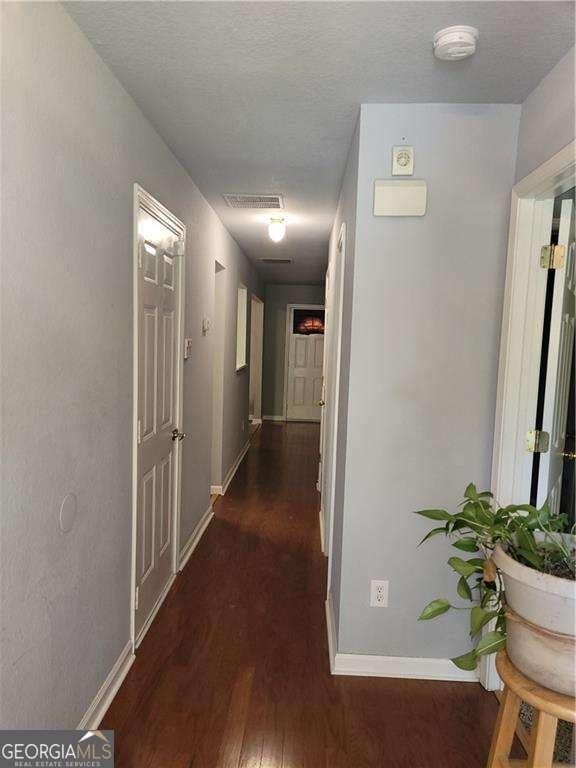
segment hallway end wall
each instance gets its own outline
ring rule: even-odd
[[[176,159],[59,3],[2,3],[2,470],[0,580],[3,631],[0,655],[0,719],[3,728],[74,728],[130,639],[130,558],[131,542],[133,182],[138,182],[187,224],[185,335],[193,338],[192,357],[184,364],[184,430],[189,436],[183,447],[181,541],[183,547],[209,502],[211,422],[211,337],[201,334],[202,317],[213,315],[214,258],[228,266],[231,286],[239,279],[259,292],[255,271]],[[71,491],[78,499],[78,512],[66,534],[58,527],[61,500]],[[230,388],[237,386],[233,406],[247,409],[248,397],[234,371],[229,370]]]
[[[520,106],[513,105],[457,104],[367,104],[361,110],[345,474],[338,651],[342,653],[446,659],[466,650],[468,639],[467,619],[457,611],[436,622],[418,622],[419,611],[434,598],[455,596],[455,581],[446,561],[450,555],[448,543],[437,538],[418,549],[418,542],[430,526],[412,511],[427,507],[455,508],[468,481],[489,488],[510,193],[513,184]],[[391,147],[404,141],[415,147],[416,175],[428,182],[428,209],[423,217],[374,217],[373,212],[374,179],[390,177]],[[369,607],[371,579],[390,580],[389,605],[384,610]]]
[[[262,413],[264,418],[282,419],[284,415],[284,404],[286,329],[286,305],[291,304],[324,304],[325,296],[324,283],[307,285],[275,284],[267,284],[265,288],[263,365]]]

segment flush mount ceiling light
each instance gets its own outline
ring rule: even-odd
[[[285,236],[286,228],[285,220],[282,218],[271,218],[268,227],[268,232],[269,236],[272,241],[277,243],[281,241]]]
[[[433,42],[434,54],[439,60],[455,61],[470,57],[475,53],[479,36],[479,32],[476,28],[469,26],[458,25],[445,28],[435,33]]]

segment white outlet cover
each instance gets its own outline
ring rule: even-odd
[[[370,587],[370,607],[388,607],[389,585],[389,580],[372,580]]]

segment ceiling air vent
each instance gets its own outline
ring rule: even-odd
[[[288,258],[261,258],[260,261],[261,263],[270,264],[288,264],[292,262],[292,259]]]
[[[283,209],[283,204],[282,195],[274,194],[224,194],[223,196],[229,207],[236,209]]]

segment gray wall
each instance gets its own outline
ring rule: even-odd
[[[278,284],[267,284],[265,290],[264,327],[262,413],[264,417],[271,416],[282,417],[284,413],[284,388],[286,321],[286,305],[292,303],[315,304],[324,304],[324,284],[300,285]]]
[[[474,479],[482,488],[489,485],[510,190],[513,182],[520,107],[512,105],[363,104],[361,114],[353,296],[338,649],[342,652],[445,658],[462,651],[467,646],[467,618],[458,612],[434,623],[418,623],[421,607],[438,595],[455,599],[455,580],[445,563],[450,551],[445,541],[435,540],[418,550],[416,545],[429,526],[411,510],[432,506],[455,507],[467,482]],[[415,148],[416,177],[427,179],[429,191],[428,213],[422,218],[377,218],[372,215],[374,179],[390,177],[391,147],[403,139]],[[372,578],[390,579],[390,603],[387,609],[369,608],[369,585]]]
[[[531,93],[522,105],[519,134],[516,173],[516,181],[521,179],[569,143],[575,139],[575,51],[573,47]]]
[[[129,638],[131,502],[132,362],[132,184],[137,181],[172,210],[188,226],[185,334],[195,341],[192,359],[185,363],[183,428],[188,434],[183,459],[182,544],[186,541],[208,503],[211,425],[211,336],[201,336],[201,317],[213,315],[214,258],[227,266],[230,296],[239,278],[254,290],[259,289],[253,269],[177,161],[62,8],[56,3],[2,4],[2,448],[1,591],[2,623],[0,720],[3,728],[75,727]],[[247,375],[239,376],[228,367],[227,457],[236,453],[241,440],[237,429],[248,407]],[[57,514],[63,497],[72,490],[79,498],[79,512],[72,531],[60,533]]]

